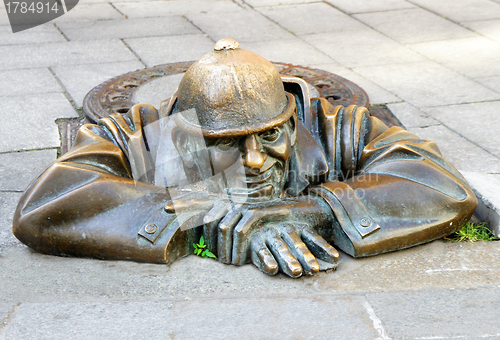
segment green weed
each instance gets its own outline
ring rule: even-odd
[[[484,241],[490,241],[495,240],[495,238],[491,231],[487,228],[486,223],[472,223],[468,222],[464,227],[448,237],[452,241],[457,242],[461,242],[465,241],[469,242]]]
[[[204,258],[210,257],[212,258],[216,258],[216,256],[211,252],[207,249],[206,250],[207,245],[205,243],[204,238],[202,235],[201,237],[198,244],[194,243],[193,242],[194,250],[194,254],[198,256],[202,256]]]

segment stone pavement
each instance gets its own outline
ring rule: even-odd
[[[481,215],[498,227],[500,197],[500,0],[285,0],[185,1],[81,0],[72,11],[50,23],[13,35],[2,2],[0,6],[0,165],[0,339],[190,339],[196,337],[220,339],[303,338],[334,339],[500,339],[500,242],[467,244],[439,241],[407,250],[356,261],[343,254],[337,271],[293,280],[283,276],[267,277],[252,266],[235,267],[191,256],[169,266],[55,257],[33,253],[11,235],[12,214],[22,192],[35,176],[57,157],[60,138],[58,127],[61,121],[82,118],[82,101],[87,91],[112,76],[158,64],[196,59],[211,50],[216,40],[232,36],[244,47],[272,60],[325,69],[357,83],[368,93],[372,104],[385,104],[412,133],[437,142],[443,154],[467,177],[481,198]]]

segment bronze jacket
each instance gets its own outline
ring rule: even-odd
[[[477,199],[464,179],[455,168],[442,157],[435,143],[421,139],[406,130],[396,127],[388,128],[378,119],[370,116],[365,108],[353,106],[346,108],[341,106],[333,107],[325,99],[312,99],[311,104],[311,125],[308,130],[299,122],[296,143],[290,164],[290,173],[287,192],[293,195],[308,193],[323,197],[333,211],[336,221],[332,226],[336,245],[353,257],[366,256],[405,248],[440,238],[453,232],[467,222],[477,206]],[[21,198],[14,216],[13,231],[16,237],[31,248],[47,254],[80,256],[104,259],[125,259],[144,262],[167,263],[192,252],[192,243],[200,238],[201,228],[179,230],[175,216],[164,211],[163,207],[170,199],[169,190],[153,185],[155,153],[158,147],[159,114],[150,104],[135,105],[126,115],[115,114],[100,120],[97,125],[88,124],[81,127],[71,150],[53,163],[31,183]]]

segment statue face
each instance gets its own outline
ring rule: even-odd
[[[278,198],[283,191],[287,178],[289,167],[289,160],[292,149],[292,140],[291,136],[294,128],[290,121],[284,124],[259,133],[241,137],[228,138],[206,139],[206,143],[209,153],[210,161],[214,175],[222,174],[227,183],[228,194],[236,199],[240,198],[249,203],[266,201]]]

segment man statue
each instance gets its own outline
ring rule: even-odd
[[[214,52],[207,54],[191,66],[182,79],[176,93],[157,110],[149,104],[134,105],[127,114],[113,114],[95,124],[84,125],[79,131],[72,149],[52,164],[32,182],[22,197],[14,216],[13,231],[18,239],[39,252],[57,255],[129,260],[168,264],[180,257],[193,253],[193,245],[203,235],[208,248],[223,263],[239,265],[251,262],[267,274],[273,275],[280,271],[292,277],[337,267],[339,255],[332,245],[355,257],[363,257],[406,248],[441,238],[457,230],[469,220],[477,205],[477,199],[460,173],[442,157],[436,145],[398,127],[389,128],[362,107],[332,106],[323,98],[310,99],[300,79],[282,79],[273,65],[258,55],[240,48],[234,39],[224,39],[216,43]]]

